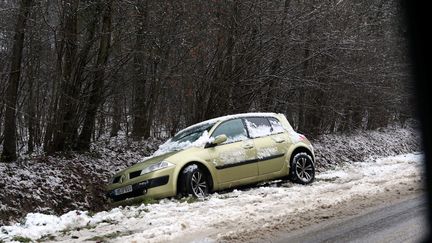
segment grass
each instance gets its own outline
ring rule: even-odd
[[[63,236],[70,235],[71,233],[71,231],[79,231],[85,229],[89,230],[97,227],[97,225],[93,225],[87,224],[86,226],[74,228],[69,228],[69,227],[62,230],[60,230],[61,235]],[[42,239],[44,240],[55,240],[55,236],[47,235],[47,236]],[[104,220],[104,221],[101,222],[106,222],[111,224],[118,223],[115,221],[109,222]],[[72,238],[74,237],[76,236],[72,236]],[[53,237],[53,239],[50,238]]]
[[[140,217],[142,212],[147,213],[151,211],[147,208],[138,208],[136,211],[135,216],[136,218]]]
[[[159,202],[160,201],[152,198],[144,198],[141,203],[146,204],[144,205],[155,204]]]
[[[194,203],[200,200],[201,199],[199,199],[195,197],[190,196],[188,197],[184,197],[179,199],[179,202],[183,203],[184,202],[190,203]]]
[[[16,241],[24,243],[32,242],[33,241],[29,238],[21,236],[14,236],[12,239],[12,241]]]
[[[68,235],[70,234],[70,229],[62,229],[64,230],[60,230],[60,233],[63,235],[61,236]]]
[[[115,224],[117,223],[117,221],[112,219],[105,219],[101,221],[103,222],[101,223]]]
[[[96,228],[97,227],[96,223],[95,225],[91,225],[88,223],[87,225],[81,228],[82,229],[88,229],[88,230]]]
[[[105,242],[110,239],[114,239],[121,236],[124,236],[132,234],[134,232],[129,231],[125,232],[117,231],[111,233],[99,236],[95,236],[87,239],[85,240],[88,241]]]
[[[330,178],[323,178],[315,179],[315,181],[332,182],[333,182],[337,180],[339,178],[337,177],[332,177]]]
[[[141,206],[139,205],[143,204],[147,206],[147,205],[159,203],[159,200],[157,200],[153,198],[145,198],[141,200],[137,200],[137,199],[125,202],[123,202],[117,205],[112,205],[111,209],[119,206]]]
[[[97,212],[89,210],[87,213],[88,216],[93,217]]]
[[[49,241],[53,241],[57,238],[56,237],[50,234],[43,236],[42,238],[38,240],[38,242]]]

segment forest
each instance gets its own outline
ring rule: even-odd
[[[403,125],[412,115],[406,37],[406,29],[400,16],[399,1],[297,0],[256,1],[252,0],[186,0],[180,1],[158,0],[89,0],[85,1],[71,0],[0,0],[0,148],[2,161],[13,161],[23,154],[51,154],[68,151],[86,152],[90,150],[92,143],[104,137],[125,136],[134,140],[169,137],[188,125],[218,116],[253,111],[284,113],[295,129],[311,138],[328,133],[345,133],[358,129],[375,129],[393,124]]]

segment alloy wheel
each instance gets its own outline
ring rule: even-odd
[[[205,176],[199,171],[195,171],[192,176],[191,181],[191,186],[194,194],[198,197],[205,197],[207,194],[207,184]]]
[[[313,168],[312,161],[304,157],[302,157],[296,161],[296,171],[297,177],[301,180],[306,183],[310,181],[312,178],[313,172]]]

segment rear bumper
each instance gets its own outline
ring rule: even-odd
[[[118,195],[116,195],[115,190],[113,190],[109,191],[106,195],[115,202],[124,200],[130,198],[140,197],[149,194],[149,189],[166,185],[169,181],[169,176],[167,175],[163,176],[146,180],[143,181],[132,185],[132,191],[124,194]]]

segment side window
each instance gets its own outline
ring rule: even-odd
[[[283,132],[285,131],[279,120],[275,118],[271,117],[268,118],[268,119],[271,125],[272,129],[272,134],[284,133]]]
[[[253,138],[261,137],[266,136],[272,133],[272,128],[267,118],[263,117],[253,117],[249,118],[245,118],[246,125],[249,132],[249,135]]]
[[[243,122],[239,119],[235,119],[233,120],[225,121],[220,125],[216,128],[211,137],[216,137],[219,135],[225,134],[226,135],[228,139],[225,143],[228,143],[235,142],[247,139],[247,133],[244,127]]]

